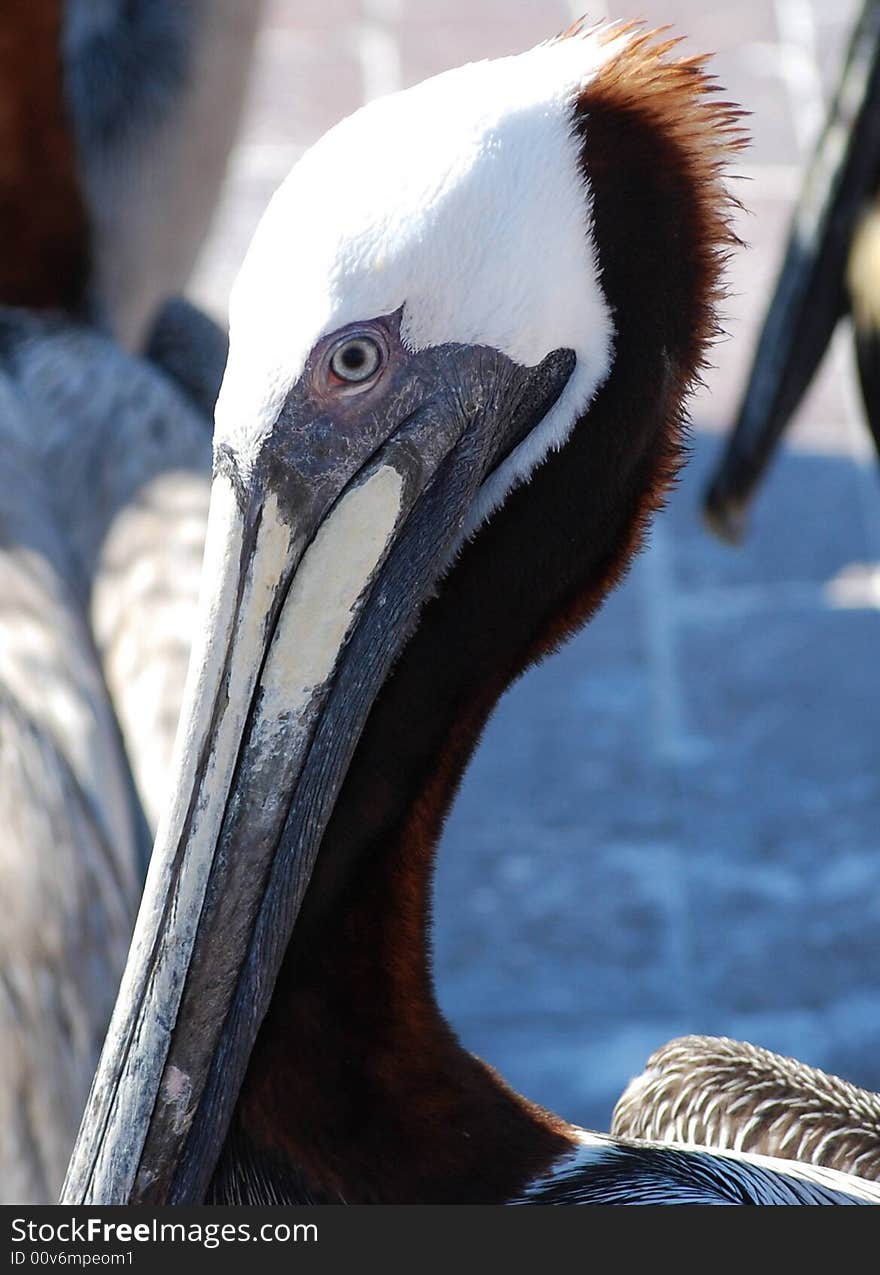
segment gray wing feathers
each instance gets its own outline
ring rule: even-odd
[[[16,373],[32,411],[46,474],[59,476],[53,484],[53,499],[59,521],[76,557],[76,572],[142,803],[152,832],[162,807],[196,612],[210,485],[211,425],[169,380],[148,363],[126,354],[110,341],[86,329],[35,331],[18,347]]]
[[[0,377],[0,441],[4,457],[4,481],[0,488],[0,874],[4,902],[0,914],[0,1197],[6,1202],[49,1202],[57,1196],[123,966],[140,882],[136,825],[127,766],[97,660],[78,601],[67,583],[69,563],[53,520],[40,460],[29,443],[30,421],[13,387]]]

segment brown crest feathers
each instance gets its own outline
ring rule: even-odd
[[[649,361],[659,351],[666,364],[662,426],[628,531],[587,606],[583,595],[573,603],[570,616],[558,626],[555,645],[588,616],[621,578],[643,540],[652,515],[662,507],[684,459],[686,405],[706,366],[708,349],[721,332],[717,309],[725,294],[723,274],[730,252],[740,244],[731,221],[740,204],[725,185],[725,168],[747,142],[741,121],[746,112],[719,97],[714,79],[705,71],[706,56],[669,57],[680,41],[666,35],[668,28],[644,31],[641,23],[589,25],[583,20],[559,38],[594,39],[615,49],[583,87],[575,103],[574,127],[581,144],[581,163],[590,188],[593,226],[603,289],[613,314],[616,331],[612,381],[604,398],[618,397],[620,420],[628,419],[626,381],[633,388],[647,374]]]
[[[675,222],[666,248],[684,247],[692,260],[689,318],[696,321],[693,340],[703,347],[693,372],[705,365],[705,347],[720,334],[716,308],[724,296],[723,272],[731,249],[742,245],[732,227],[733,214],[742,207],[725,183],[726,168],[749,141],[742,122],[747,113],[735,104],[723,99],[715,78],[705,70],[710,54],[673,58],[669,55],[682,42],[679,37],[665,38],[668,27],[644,31],[638,22],[579,31],[584,37],[592,33],[601,43],[619,46],[584,87],[577,103],[578,128],[587,137],[593,116],[616,117],[618,131],[640,130],[654,141],[656,147],[641,176],[642,190],[655,187],[653,198],[643,200],[648,216],[664,204],[685,214],[676,234]],[[586,176],[597,182],[593,167],[598,161],[593,147]],[[608,155],[609,162],[620,163],[620,156]],[[658,224],[654,233],[662,237],[664,226]],[[650,219],[644,229],[650,235]]]

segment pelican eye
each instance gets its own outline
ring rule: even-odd
[[[346,339],[335,348],[330,359],[330,370],[339,380],[352,384],[363,383],[372,379],[380,368],[384,360],[384,351],[378,342],[369,336],[357,335]]]

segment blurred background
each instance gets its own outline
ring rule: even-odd
[[[880,1090],[880,482],[858,395],[850,338],[843,324],[755,504],[749,536],[740,548],[723,547],[702,528],[701,490],[733,418],[781,258],[802,171],[818,135],[859,5],[811,0],[643,0],[589,8],[591,17],[642,18],[686,36],[686,52],[715,52],[714,69],[728,95],[751,111],[752,143],[737,171],[736,192],[748,209],[736,226],[748,246],[733,262],[723,341],[693,407],[693,453],[682,482],[629,578],[583,635],[510,691],[495,713],[448,825],[439,858],[436,905],[436,959],[441,1001],[465,1042],[530,1097],[589,1127],[606,1128],[615,1098],[654,1048],[678,1033],[699,1032],[742,1037]],[[262,207],[293,161],[325,129],[360,103],[459,63],[523,50],[582,13],[584,0],[447,0],[441,7],[400,0],[268,0],[243,127],[221,204],[190,289],[194,298],[222,319],[228,290]]]
[[[739,549],[719,545],[701,525],[700,498],[736,409],[786,240],[788,223],[858,8],[854,0],[740,0],[735,4],[696,0],[618,0],[589,8],[590,17],[641,18],[687,37],[682,51],[715,53],[714,70],[729,96],[751,111],[752,144],[735,172],[736,192],[747,209],[735,225],[748,246],[732,263],[723,340],[693,407],[692,457],[681,483],[629,577],[584,634],[509,691],[490,724],[443,837],[436,886],[436,964],[441,1002],[466,1045],[497,1067],[516,1088],[580,1124],[607,1129],[613,1103],[653,1050],[676,1034],[700,1032],[745,1038],[880,1091],[880,674],[880,487],[844,322],[756,501],[749,536]],[[218,207],[186,293],[224,326],[229,289],[264,206],[293,163],[320,134],[363,102],[463,62],[520,51],[564,28],[583,11],[584,0],[448,0],[440,7],[409,0],[266,0],[241,125]]]

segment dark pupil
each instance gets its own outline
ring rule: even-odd
[[[341,360],[343,366],[347,371],[356,372],[363,368],[367,359],[366,352],[362,344],[358,343],[354,343],[342,349]]]

